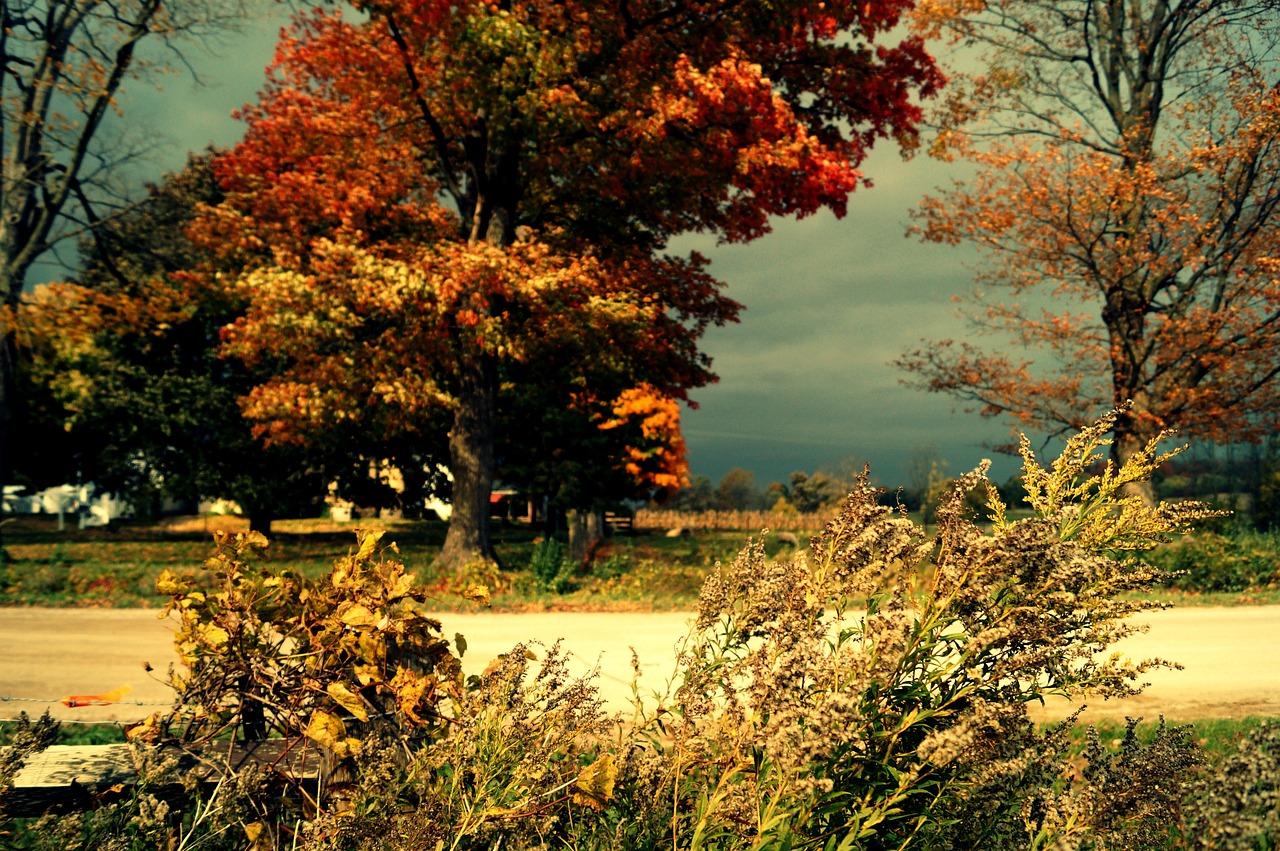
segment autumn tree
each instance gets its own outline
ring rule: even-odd
[[[821,471],[810,474],[800,471],[795,471],[790,476],[786,495],[787,501],[796,511],[803,514],[814,513],[824,509],[830,505],[837,504],[845,494],[839,484]]]
[[[263,446],[241,414],[236,400],[255,383],[243,367],[217,356],[221,329],[238,315],[242,306],[219,290],[194,285],[180,274],[209,260],[184,234],[199,204],[217,204],[221,198],[207,155],[191,157],[185,169],[150,187],[145,198],[105,222],[82,247],[82,266],[73,283],[46,284],[25,295],[18,312],[19,387],[23,390],[14,428],[25,450],[13,467],[25,479],[43,484],[87,480],[126,498],[141,513],[153,512],[165,495],[193,501],[214,496],[235,500],[245,509],[255,530],[269,531],[273,518],[301,510],[315,511],[334,475],[334,457],[318,447]]]
[[[276,366],[276,378],[249,394],[244,407],[275,440],[295,440],[382,411],[407,423],[448,412],[454,512],[441,560],[450,566],[492,556],[487,525],[502,366],[556,357],[562,346],[591,354],[577,363],[576,381],[590,391],[600,369],[674,401],[714,378],[696,343],[707,326],[733,320],[737,311],[699,257],[670,257],[665,245],[677,233],[704,230],[736,242],[767,233],[770,216],[805,215],[824,208],[843,214],[847,195],[865,179],[857,169],[874,140],[889,137],[910,148],[915,142],[919,97],[931,95],[941,79],[918,38],[890,35],[909,2],[683,0],[679,2],[393,2],[356,4],[356,21],[328,9],[302,16],[283,38],[262,101],[246,109],[247,137],[218,167],[229,198],[204,223],[205,238],[246,268],[235,284],[251,301],[250,312],[229,334],[229,350],[252,364]]]
[[[694,474],[689,477],[688,483],[685,487],[673,494],[666,504],[667,508],[676,511],[706,511],[715,509],[716,494],[709,477],[701,474]]]
[[[982,257],[968,318],[978,332],[994,335],[991,346],[946,339],[909,352],[899,362],[920,386],[972,403],[984,416],[1005,416],[1052,435],[1075,429],[1105,410],[1133,402],[1117,423],[1112,459],[1122,463],[1164,427],[1219,441],[1248,441],[1275,430],[1280,416],[1280,218],[1280,80],[1275,51],[1275,3],[1234,0],[989,0],[934,0],[920,7],[917,22],[927,30],[949,32],[961,58],[942,113],[936,152],[974,163],[977,175],[921,202],[917,230],[928,242],[975,245]]]
[[[129,77],[157,70],[159,66],[138,57],[139,47],[151,42],[176,52],[186,39],[198,38],[233,24],[241,15],[237,0],[11,0],[5,0],[0,40],[0,149],[0,307],[9,315],[16,309],[33,266],[61,240],[91,231],[109,217],[118,195],[115,167],[137,154],[137,149],[103,132],[118,105],[117,99]],[[13,322],[0,324],[0,483],[4,479],[11,457],[10,431],[15,403]]]
[[[733,467],[721,478],[715,490],[716,508],[723,510],[746,511],[762,509],[764,497],[755,482],[755,473],[742,467]]]
[[[590,394],[574,391],[572,375],[548,376],[546,363],[529,365],[539,374],[536,381],[524,371],[507,366],[499,395],[499,436],[496,446],[503,484],[533,496],[545,498],[554,517],[564,517],[569,533],[569,557],[576,561],[585,561],[604,532],[604,512],[628,500],[663,502],[687,483],[687,451],[680,428],[680,402],[647,385],[611,389],[601,384]]]

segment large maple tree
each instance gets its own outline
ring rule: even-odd
[[[891,32],[911,5],[907,0],[852,2],[705,0],[620,0],[604,2],[355,2],[356,19],[326,9],[305,14],[282,36],[268,86],[259,103],[246,109],[247,137],[217,165],[229,199],[204,217],[202,238],[247,269],[235,283],[251,298],[250,311],[228,334],[229,351],[257,365],[275,364],[277,377],[249,394],[244,407],[276,440],[303,439],[338,422],[382,412],[407,420],[448,411],[454,512],[442,559],[453,565],[491,556],[486,527],[502,366],[581,352],[576,380],[588,391],[627,375],[632,390],[675,401],[714,378],[696,342],[707,326],[733,320],[737,311],[699,257],[669,257],[665,244],[677,233],[705,230],[738,242],[767,233],[770,217],[845,210],[846,196],[865,180],[857,168],[877,138],[914,145],[920,97],[932,95],[942,80],[920,39]]]
[[[900,361],[922,386],[971,402],[985,415],[1010,417],[1051,434],[1077,429],[1107,409],[1133,403],[1117,422],[1112,459],[1121,463],[1164,428],[1222,442],[1253,441],[1280,426],[1280,73],[1275,59],[1273,4],[1219,0],[989,0],[935,0],[918,10],[924,26],[947,30],[982,57],[956,78],[944,106],[937,151],[977,164],[976,176],[922,202],[917,228],[927,241],[976,246],[983,256],[968,316],[978,332],[993,334],[994,345],[944,340],[910,351]]]

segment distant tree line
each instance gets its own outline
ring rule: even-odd
[[[1227,523],[1249,525],[1260,530],[1280,530],[1280,439],[1274,438],[1254,444],[1219,446],[1204,442],[1192,444],[1189,450],[1164,465],[1155,475],[1155,491],[1161,500],[1201,500],[1233,512]],[[685,512],[708,511],[812,514],[835,508],[852,487],[861,465],[850,457],[830,468],[820,467],[813,473],[794,471],[787,480],[758,487],[754,471],[740,467],[731,468],[715,485],[706,475],[692,475],[687,486],[675,492],[666,502],[651,507]],[[902,486],[882,489],[881,502],[921,513],[924,522],[931,522],[935,507],[947,498],[955,482],[948,463],[935,446],[917,446],[908,456]],[[1015,510],[1025,504],[1026,492],[1019,472],[995,486],[1005,504]],[[973,495],[974,508],[981,508],[981,498]]]
[[[802,471],[793,472],[786,483],[774,482],[761,489],[756,483],[754,472],[736,466],[726,473],[715,486],[706,475],[691,475],[688,485],[671,496],[662,506],[679,511],[769,511],[804,514],[817,512],[838,504],[852,485],[852,478],[841,477],[822,471],[809,474]]]
[[[761,511],[784,514],[813,514],[835,509],[854,487],[865,466],[864,462],[852,455],[821,466],[812,472],[796,470],[783,482],[774,481],[763,487],[757,485],[754,471],[740,467],[731,468],[715,485],[706,475],[692,475],[686,487],[677,491],[660,506],[677,511]],[[926,522],[931,520],[933,510],[948,494],[955,479],[947,475],[949,465],[935,446],[917,446],[909,454],[904,483],[897,487],[884,487],[881,499],[886,505],[900,505],[912,512],[922,512]],[[1025,494],[1016,475],[999,488],[1002,498],[1013,504],[1020,502]],[[880,485],[872,476],[871,484]]]

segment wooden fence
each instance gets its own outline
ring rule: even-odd
[[[702,531],[738,531],[757,533],[763,529],[774,531],[811,532],[823,529],[836,514],[836,510],[806,514],[762,511],[711,511],[689,512],[665,510],[641,509],[636,512],[634,523],[636,528],[652,533],[675,530]]]

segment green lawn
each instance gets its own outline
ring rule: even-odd
[[[720,532],[677,538],[654,535],[616,536],[605,541],[589,571],[565,566],[559,592],[539,587],[528,567],[541,532],[520,523],[495,525],[496,550],[504,569],[494,574],[461,578],[437,573],[431,564],[444,539],[446,527],[439,522],[359,521],[341,525],[315,521],[282,521],[275,526],[265,560],[272,570],[292,569],[313,577],[321,575],[355,546],[355,530],[362,525],[387,529],[384,541],[396,543],[400,558],[447,605],[472,606],[455,593],[466,581],[477,580],[495,588],[494,609],[665,610],[692,608],[704,577],[719,559],[732,559],[748,537],[745,533]],[[53,519],[6,524],[3,538],[9,561],[0,565],[2,605],[159,607],[166,599],[154,593],[155,578],[166,569],[198,580],[202,564],[212,551],[212,528],[228,524],[223,517],[152,526],[126,525],[117,530],[57,531]],[[786,548],[772,543],[773,552]]]
[[[456,593],[467,581],[480,581],[494,589],[493,606],[496,610],[661,611],[693,609],[703,580],[718,561],[731,561],[751,534],[744,531],[703,532],[683,537],[667,537],[664,533],[620,535],[607,539],[586,571],[566,564],[555,583],[539,583],[530,567],[541,531],[520,523],[495,524],[496,549],[504,569],[493,574],[461,577],[436,573],[431,564],[444,539],[446,527],[440,522],[354,521],[345,525],[324,521],[295,520],[276,523],[265,560],[273,570],[290,569],[318,577],[355,545],[355,530],[362,525],[387,529],[385,541],[394,541],[405,563],[446,607],[474,608]],[[244,522],[226,518],[187,518],[154,525],[126,524],[115,530],[57,530],[54,519],[37,517],[5,522],[4,543],[9,560],[0,564],[0,605],[95,607],[160,607],[166,599],[154,593],[155,578],[166,569],[199,581],[202,563],[212,553],[212,531],[221,525],[241,528]],[[1280,588],[1274,585],[1248,591],[1203,593],[1162,588],[1144,596],[1177,605],[1280,604]],[[766,544],[770,555],[786,555],[792,548],[771,538]]]

